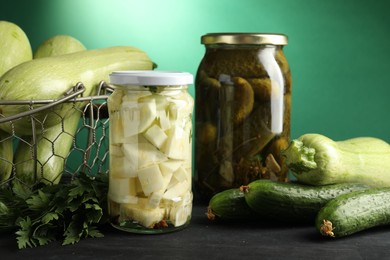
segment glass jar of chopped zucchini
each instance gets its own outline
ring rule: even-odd
[[[194,100],[188,92],[188,86],[193,83],[193,77],[190,73],[161,71],[117,71],[110,74],[110,83],[114,88],[114,92],[109,96],[108,101],[110,124],[109,131],[110,149],[110,162],[108,204],[110,221],[113,226],[121,230],[138,233],[164,233],[178,230],[188,225],[190,221],[192,208],[192,116],[194,104]]]

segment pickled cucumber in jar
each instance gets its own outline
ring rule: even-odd
[[[178,230],[188,225],[191,218],[192,202],[192,116],[194,101],[187,91],[187,84],[191,83],[192,77],[187,74],[160,72],[117,72],[109,79],[114,83],[115,91],[108,97],[108,104],[110,120],[110,160],[108,205],[110,221],[113,226],[121,230],[138,233],[162,233]],[[176,80],[168,84],[172,77]]]
[[[195,157],[194,186],[201,199],[208,200],[216,193],[226,189],[239,187],[261,178],[286,181],[288,170],[280,153],[289,144],[290,130],[291,79],[290,69],[283,51],[283,46],[287,44],[287,37],[279,34],[219,34],[207,34],[202,37],[202,42],[206,47],[206,52],[198,68],[195,83],[196,96],[195,117]]]

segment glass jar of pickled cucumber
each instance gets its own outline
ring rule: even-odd
[[[192,194],[192,118],[194,102],[192,97],[188,92],[188,85],[193,83],[193,75],[183,72],[145,71],[117,71],[110,74],[110,83],[114,88],[114,92],[108,97],[108,105],[110,122],[109,129],[109,138],[110,142],[109,153],[110,157],[109,176],[108,207],[110,221],[113,226],[121,230],[137,233],[153,234],[175,231],[183,228],[189,224],[191,216],[193,195]]]
[[[235,188],[261,178],[282,181],[287,180],[287,170],[280,152],[289,144],[290,128],[291,76],[289,65],[283,51],[283,47],[287,44],[287,36],[280,34],[246,33],[213,33],[201,36],[201,43],[205,45],[205,54],[199,65],[195,81],[196,100],[195,109],[195,149],[194,180],[195,194],[206,200],[216,193],[229,188]]]

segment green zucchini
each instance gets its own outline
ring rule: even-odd
[[[13,144],[12,137],[11,135],[0,130],[0,184],[5,181],[8,180],[11,175],[12,171],[13,161]]]
[[[16,180],[20,181],[24,184],[30,186],[30,187],[38,183],[51,184],[56,184],[60,181],[65,164],[66,159],[73,144],[74,136],[77,131],[79,122],[80,122],[81,112],[77,110],[72,109],[66,112],[68,113],[64,120],[60,123],[52,127],[45,130],[37,136],[35,144],[32,138],[26,139],[22,142],[20,142],[16,150],[14,162],[16,170],[15,173]],[[36,175],[34,172],[34,165],[36,161]],[[34,157],[34,147],[36,147],[36,153]]]
[[[81,112],[75,109],[69,109],[64,119],[58,124],[46,129],[36,135],[36,140],[31,136],[23,136],[23,141],[20,142],[15,152],[15,173],[16,179],[31,187],[33,185],[41,182],[47,184],[56,184],[60,181],[64,170],[65,162],[73,142],[74,137],[76,133],[81,116]],[[66,35],[57,35],[46,40],[39,46],[34,54],[34,58],[41,58],[55,56],[86,50],[83,44],[73,37]]]
[[[86,50],[86,47],[77,39],[69,35],[56,35],[49,38],[39,45],[36,49],[33,56],[34,59],[46,57],[50,57],[55,56]]]
[[[237,220],[250,219],[255,218],[256,214],[248,205],[245,200],[245,195],[242,189],[238,188],[232,188],[220,192],[216,194],[210,199],[208,207],[207,215],[208,219],[212,220],[216,219],[227,220]]]
[[[323,185],[339,183],[364,183],[373,188],[380,187],[390,187],[390,144],[385,141],[378,138],[370,137],[358,137],[349,139],[342,141],[335,141],[325,136],[318,134],[305,134],[292,141],[288,147],[282,154],[286,158],[285,163],[299,182],[311,185]]]
[[[290,221],[302,223],[314,223],[317,214],[324,205],[330,200],[342,194],[348,193],[352,191],[369,189],[368,185],[350,183],[321,186],[312,186],[290,182],[280,182],[262,179],[250,183],[246,188],[245,199],[248,205],[259,215],[268,219],[283,221]]]
[[[390,188],[373,188],[365,191],[357,191],[342,195],[329,201],[318,213],[315,224],[317,231],[324,236],[333,237],[342,237],[350,235],[360,231],[379,226],[390,224]]]
[[[6,72],[15,66],[27,61],[32,60],[32,49],[28,38],[23,30],[17,25],[11,22],[5,21],[0,21],[0,77]],[[12,173],[13,161],[13,140],[12,135],[9,134],[0,130],[0,184],[8,180]],[[0,108],[0,116],[3,116],[2,111]]]
[[[19,64],[27,61],[32,60],[33,56],[31,46],[28,38],[24,31],[17,25],[11,22],[7,21],[0,21],[0,76],[2,75],[10,69]]]
[[[0,79],[0,100],[28,100],[57,99],[63,97],[64,93],[81,81],[85,85],[86,89],[83,95],[88,96],[96,94],[96,85],[103,80],[108,82],[110,72],[117,70],[151,70],[155,66],[146,53],[134,47],[126,46],[115,46],[106,48],[81,51],[73,53],[50,57],[40,58],[25,62],[14,67],[5,73]],[[45,110],[34,115],[38,122],[43,122],[45,128],[53,126],[60,122],[64,112],[74,105],[70,102],[58,105],[53,108],[53,112],[49,113]],[[4,123],[0,124],[0,128],[5,131],[20,136],[32,134],[31,123],[31,119],[23,118],[23,120],[16,120],[11,123]],[[13,115],[29,110],[29,105],[0,105],[0,114],[7,117]],[[80,107],[82,102],[78,102]]]

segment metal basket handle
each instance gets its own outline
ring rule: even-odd
[[[65,102],[69,101],[78,96],[83,94],[85,90],[85,86],[80,82],[75,85],[75,86],[71,87],[67,92],[66,90],[64,97],[60,98],[56,100],[23,100],[15,101],[17,100],[7,101],[1,101],[0,103],[3,104],[15,105],[22,104],[29,104],[31,105],[43,103],[48,103],[45,105],[41,106],[37,108],[35,108],[13,115],[5,117],[1,115],[0,116],[2,116],[0,119],[0,123],[16,120],[23,117],[32,115],[50,108],[62,103]]]

